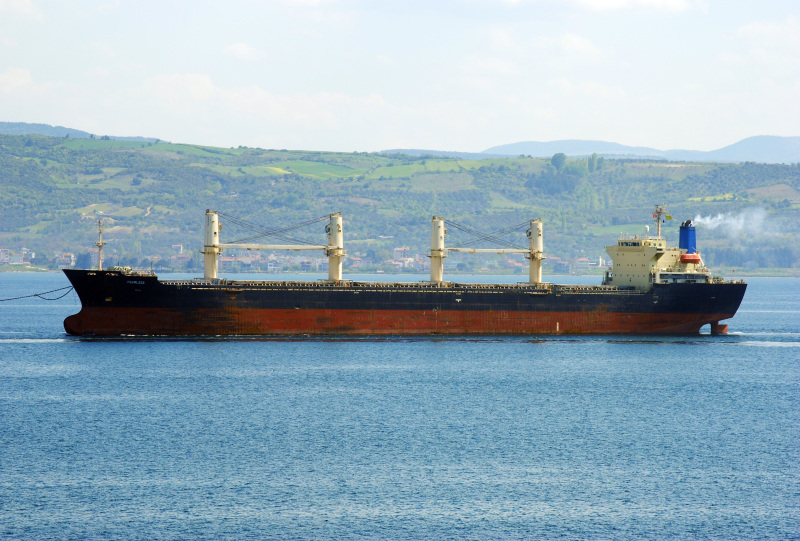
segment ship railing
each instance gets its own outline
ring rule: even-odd
[[[709,279],[709,283],[720,284],[746,284],[745,280],[741,279],[736,280],[734,279],[726,279],[721,276],[715,276]]]
[[[166,279],[164,280],[160,280],[160,283],[167,285],[199,285],[197,284],[206,285],[211,285],[211,282],[206,282],[202,281],[200,282],[190,279]]]
[[[639,294],[642,292],[634,287],[630,286],[600,285],[554,285],[552,290],[556,293],[565,293],[569,294],[576,293],[602,294],[607,293],[634,294]]]
[[[358,288],[385,291],[389,290],[444,291],[460,292],[467,291],[524,291],[534,293],[546,293],[553,290],[554,285],[547,283],[531,284],[526,282],[502,284],[468,283],[445,282],[436,284],[425,281],[419,282],[365,282],[346,280],[331,282],[326,280],[312,281],[274,281],[228,280],[222,279],[210,280],[197,278],[191,279],[161,280],[162,284],[175,286],[208,287],[212,288],[220,286],[243,288],[282,288],[321,289]]]
[[[662,238],[656,235],[652,235],[646,234],[645,235],[637,234],[622,233],[617,240],[662,240]]]
[[[130,266],[122,266],[116,265],[108,268],[105,270],[112,272],[118,272],[126,276],[155,276],[155,272],[151,269],[136,269]]]
[[[331,282],[325,280],[313,281],[277,281],[219,280],[215,281],[200,279],[180,279],[176,280],[163,280],[162,283],[166,285],[200,287],[210,287],[221,286],[243,288],[322,289],[350,289],[355,288],[379,291],[393,291],[414,290],[419,291],[464,292],[518,291],[533,294],[543,294],[551,292],[566,294],[602,294],[606,293],[637,294],[642,292],[630,286],[604,285],[563,285],[547,283],[531,284],[525,282],[505,284],[463,283],[448,282],[440,284],[434,284],[427,282],[363,282],[346,280]]]
[[[666,267],[662,267],[657,270],[660,272],[680,273],[691,274],[708,274],[709,272],[708,268],[704,266],[698,269],[692,271],[686,270],[686,268],[682,266],[680,267],[674,267],[670,265]]]

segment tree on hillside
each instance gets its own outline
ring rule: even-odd
[[[566,160],[566,155],[563,153],[555,153],[551,159],[551,163],[556,169],[560,171],[564,164]]]
[[[588,162],[588,168],[589,172],[594,172],[597,168],[598,161],[598,157],[596,153],[593,153],[589,159]]]

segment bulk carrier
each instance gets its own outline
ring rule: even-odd
[[[331,214],[326,228],[328,244],[315,246],[220,243],[220,215],[217,211],[206,210],[203,279],[161,280],[155,274],[118,266],[102,271],[102,233],[98,245],[101,257],[98,270],[63,270],[80,298],[81,310],[63,321],[66,332],[73,335],[117,336],[362,335],[524,335],[547,334],[696,334],[708,323],[712,334],[724,334],[728,327],[720,321],[733,317],[743,298],[747,284],[711,276],[696,248],[696,232],[690,221],[681,224],[678,247],[668,247],[660,229],[667,209],[661,204],[653,215],[656,221],[655,235],[624,235],[606,250],[614,263],[598,286],[560,285],[542,282],[543,239],[542,220],[530,220],[528,249],[447,248],[444,218],[432,217],[429,281],[414,283],[358,282],[342,278],[342,263],[345,253],[342,214]],[[218,277],[218,257],[225,248],[260,250],[323,249],[329,260],[328,279],[315,281],[269,281],[229,280]],[[451,252],[523,253],[530,262],[528,283],[513,284],[458,283],[444,280],[444,257]]]

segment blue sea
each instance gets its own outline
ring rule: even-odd
[[[728,336],[351,339],[79,339],[65,335],[62,320],[79,309],[74,292],[54,302],[33,298],[0,302],[0,539],[800,539],[800,279],[754,277]],[[0,273],[0,299],[32,294],[69,285],[61,274],[20,274]]]

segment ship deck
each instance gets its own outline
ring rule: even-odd
[[[300,290],[347,290],[386,291],[469,291],[480,292],[503,291],[514,291],[545,294],[552,293],[567,294],[571,293],[590,294],[594,293],[599,294],[617,293],[622,294],[639,294],[644,293],[631,287],[604,285],[567,285],[548,283],[534,284],[523,282],[509,284],[493,283],[472,283],[450,282],[435,283],[425,282],[371,282],[347,280],[332,282],[327,280],[307,281],[276,281],[212,279],[191,279],[189,280],[158,280],[162,285],[199,288],[205,289],[272,290],[280,289],[285,291]]]

